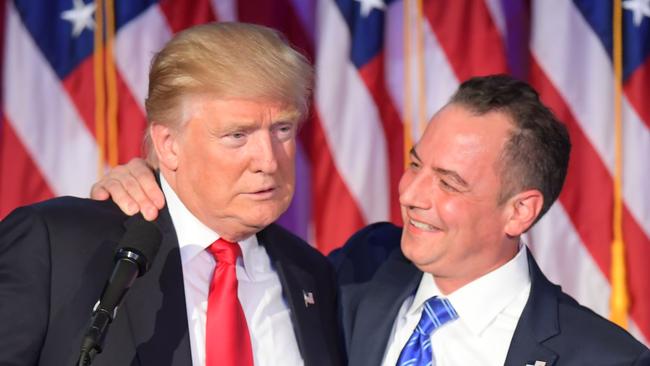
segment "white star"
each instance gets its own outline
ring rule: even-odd
[[[645,16],[650,18],[650,0],[625,0],[622,5],[623,8],[629,10],[633,12],[635,26],[640,26],[643,20],[644,15]]]
[[[67,10],[61,13],[61,18],[71,22],[73,26],[72,34],[75,38],[79,36],[84,29],[94,30],[95,26],[93,15],[96,7],[94,1],[88,4],[84,4],[83,0],[73,0],[73,9]]]
[[[383,1],[384,0],[354,0],[356,1],[360,3],[361,3],[361,13],[363,17],[367,17],[370,12],[374,9],[384,10],[385,9],[385,5]]]

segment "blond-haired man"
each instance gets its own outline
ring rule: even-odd
[[[304,57],[287,45],[279,33],[263,26],[237,23],[217,23],[194,27],[178,34],[153,58],[146,108],[148,120],[146,139],[148,162],[158,169],[158,181],[167,203],[155,220],[163,235],[161,250],[148,273],[134,283],[108,333],[102,353],[95,358],[94,365],[335,365],[340,363],[336,310],[336,288],[331,267],[325,258],[301,240],[272,223],[288,208],[294,192],[294,165],[296,132],[307,112],[314,71]],[[92,309],[112,266],[114,244],[121,237],[126,216],[112,203],[68,198],[61,198],[16,210],[0,224],[0,272],[14,274],[0,281],[0,293],[13,301],[0,306],[0,365],[73,365]]]
[[[349,364],[354,366],[495,365],[650,365],[650,350],[625,331],[582,306],[546,279],[520,237],[547,212],[560,193],[568,169],[570,142],[566,128],[540,100],[537,92],[525,83],[504,75],[473,78],[462,83],[450,102],[433,116],[421,138],[411,150],[409,164],[400,181],[400,198],[404,229],[388,223],[374,223],[354,234],[344,247],[330,255],[337,268],[340,287],[341,319]],[[134,191],[118,184],[127,173],[99,182],[94,192],[104,189],[123,194]],[[142,162],[134,161],[125,169],[137,172]],[[141,185],[152,178],[151,172],[139,176]],[[112,179],[117,179],[110,188],[105,184]],[[137,198],[138,205],[144,206],[148,203]],[[145,188],[148,196],[157,194]]]

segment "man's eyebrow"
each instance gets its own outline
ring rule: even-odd
[[[435,167],[432,169],[437,173],[444,176],[451,178],[454,181],[460,185],[465,188],[469,187],[469,184],[456,172],[451,170]]]
[[[414,146],[410,149],[409,153],[415,160],[420,161],[421,161],[421,159],[418,155],[416,149],[415,151],[415,146]]]

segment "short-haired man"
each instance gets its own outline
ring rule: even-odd
[[[447,105],[434,115],[421,138],[411,151],[409,165],[400,182],[400,201],[404,226],[403,231],[389,224],[372,225],[355,234],[336,256],[342,282],[343,323],[350,364],[357,366],[370,365],[439,365],[650,365],[650,351],[625,331],[580,305],[545,278],[520,238],[550,207],[559,195],[567,172],[570,144],[567,130],[540,101],[536,92],[525,83],[506,76],[489,76],[469,80],[463,83]],[[396,251],[371,276],[354,273],[354,263],[360,261],[359,250],[367,258],[367,251],[390,246],[401,238],[401,251]]]
[[[341,363],[336,312],[337,298],[333,270],[325,258],[304,242],[273,223],[289,206],[294,190],[295,139],[299,124],[306,117],[314,70],[301,54],[290,48],[279,33],[266,27],[239,23],[214,23],[191,28],[176,35],[154,58],[150,73],[149,93],[146,101],[148,161],[159,170],[159,183],[167,203],[156,221],[163,234],[162,246],[149,272],[134,283],[108,333],[103,352],[95,358],[94,365],[314,365],[336,365]],[[92,309],[111,270],[115,245],[123,234],[126,217],[114,204],[66,197],[18,209],[0,223],[0,365],[70,365],[75,364]]]
[[[520,238],[550,207],[559,195],[567,172],[571,144],[566,129],[540,101],[536,92],[525,83],[503,75],[473,78],[463,83],[447,105],[432,118],[422,137],[410,152],[411,161],[400,182],[400,199],[404,224],[403,230],[387,223],[372,224],[354,235],[345,246],[331,256],[337,267],[341,287],[342,319],[349,363],[355,366],[448,365],[650,365],[650,351],[625,331],[580,305],[545,278]],[[110,189],[126,198],[126,188],[114,181]],[[396,248],[401,247],[380,263],[372,263],[392,248]],[[103,191],[112,178],[107,178],[95,187],[95,192]],[[152,204],[142,197],[133,200],[142,205]],[[126,170],[135,170],[141,163],[134,162]],[[128,172],[123,172],[116,178],[123,181]],[[157,192],[145,190],[150,197]]]

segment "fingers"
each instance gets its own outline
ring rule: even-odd
[[[127,168],[140,185],[144,193],[157,209],[160,209],[164,207],[165,201],[164,196],[161,189],[157,183],[150,167],[141,159],[133,159],[127,164]]]
[[[123,166],[117,166],[109,171],[100,181],[96,183],[94,187],[98,185],[101,189],[96,189],[99,191],[103,190],[107,192],[110,197],[120,208],[123,212],[129,215],[133,215],[141,210],[141,204],[137,202],[139,198],[141,201],[144,196],[140,188],[140,193],[138,193],[138,185],[134,178],[130,176],[129,171]]]
[[[110,194],[107,190],[102,187],[104,186],[100,184],[102,180],[99,180],[101,181],[96,183],[91,187],[90,198],[91,198],[95,200],[105,200],[109,198]]]
[[[158,210],[164,206],[164,197],[155,180],[155,176],[151,170],[142,159],[134,159],[125,165],[116,167],[112,169],[98,182],[94,184],[91,190],[91,198],[96,199],[105,199],[109,196],[125,214],[132,215],[140,211],[146,220],[154,220],[158,214]]]

